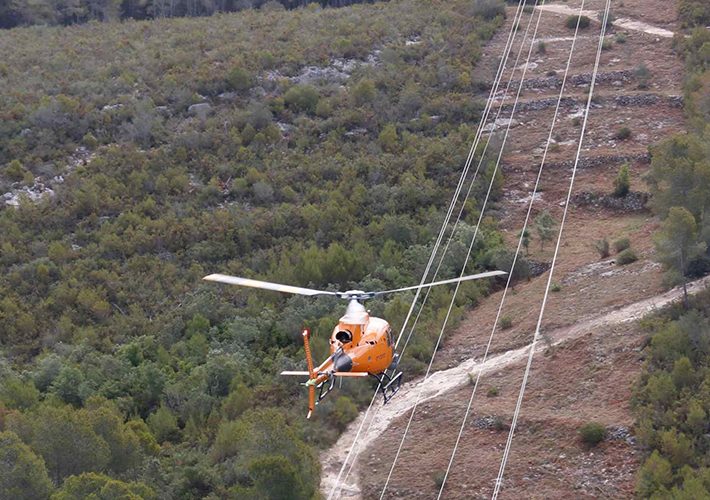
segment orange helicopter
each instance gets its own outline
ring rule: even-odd
[[[314,368],[309,343],[309,332],[305,329],[302,334],[304,342],[308,371],[282,371],[281,376],[306,376],[310,379],[305,384],[309,391],[309,412],[307,418],[311,417],[314,407],[333,389],[336,377],[374,377],[378,382],[385,404],[397,393],[401,384],[402,372],[392,376],[386,373],[387,369],[396,370],[399,356],[395,352],[396,345],[392,330],[388,322],[382,319],[370,316],[361,301],[381,295],[508,274],[502,271],[491,271],[432,283],[384,291],[370,292],[357,291],[339,292],[322,291],[219,274],[207,275],[204,280],[308,296],[332,296],[349,301],[345,314],[334,329],[330,341],[331,355],[318,367]],[[320,391],[317,400],[314,393],[317,387]]]

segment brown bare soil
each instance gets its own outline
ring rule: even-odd
[[[633,418],[629,407],[630,387],[639,372],[644,337],[635,322],[594,323],[589,320],[662,293],[659,265],[654,262],[652,235],[659,222],[646,210],[608,209],[596,203],[571,205],[552,282],[559,285],[559,291],[550,294],[541,329],[545,346],[534,359],[500,495],[503,499],[632,498],[641,453],[632,437]],[[648,168],[648,147],[684,129],[683,112],[675,96],[682,94],[682,64],[673,52],[671,39],[638,31],[612,28],[608,36],[613,48],[603,51],[598,73],[626,72],[627,78],[608,79],[596,86],[580,160],[595,160],[578,170],[573,193],[588,192],[602,197],[610,194],[621,164],[629,163],[632,191],[646,191],[642,176]],[[491,498],[525,368],[527,354],[483,373],[442,499]],[[456,388],[423,402],[417,409],[384,498],[436,499],[437,483],[447,466],[473,388],[459,384]],[[512,248],[517,245],[555,108],[543,101],[558,98],[559,86],[525,84],[511,130],[502,164],[505,182],[501,199],[492,205],[488,214],[498,220]],[[585,86],[569,80],[563,94],[576,100],[561,108],[552,135],[557,145],[548,153],[529,227],[533,235],[528,259],[548,265],[553,256],[554,242],[541,247],[531,222],[544,209],[557,221],[561,219],[581,129],[572,122],[586,104]],[[402,413],[391,412],[392,418],[360,454],[342,499],[378,499],[410,416],[410,410]],[[528,345],[532,341],[549,271],[509,290],[501,315],[512,318],[512,328],[496,330],[488,359],[504,356]],[[503,294],[502,290],[485,299],[447,339],[435,359],[436,372],[482,359]],[[562,79],[573,32],[563,25],[567,16],[544,11],[537,38],[545,40],[544,53],[535,48],[524,80],[547,79],[553,70]],[[611,5],[616,18],[629,18],[674,31],[676,15],[667,3],[659,0],[625,0],[623,7]],[[595,22],[578,37],[569,75],[592,73],[600,24]],[[628,236],[640,260],[627,266],[616,265],[614,254],[602,261],[591,243],[605,237],[611,242]],[[509,7],[508,23],[487,45],[477,78],[491,81],[515,11]],[[579,426],[592,420],[604,424],[612,437],[597,447],[584,446],[579,436]],[[344,453],[324,453],[324,494],[328,494]],[[499,117],[509,119],[516,89],[514,85],[505,100],[501,91],[496,106],[503,106]],[[647,88],[642,88],[635,74],[642,63],[651,71]],[[633,131],[629,140],[618,140],[614,135],[623,126]],[[598,11],[604,7],[603,0],[590,0],[583,8]],[[568,335],[578,325],[594,325],[582,335]],[[358,428],[354,424],[343,435],[351,440]],[[627,36],[626,44],[613,41],[622,30]],[[531,15],[526,13],[520,26],[520,38]],[[402,391],[414,391],[417,383],[409,383]],[[522,70],[517,70],[512,78],[520,82]],[[570,8],[579,8],[579,2],[568,2]],[[494,387],[498,396],[486,396]]]

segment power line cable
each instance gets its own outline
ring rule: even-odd
[[[515,112],[522,88],[522,82],[524,79],[530,60],[534,38],[530,44],[530,48],[525,65],[524,64],[521,80],[507,125],[505,134],[484,201],[480,212],[479,217],[461,272],[461,276],[463,276],[475,242],[485,210],[495,179],[500,163]],[[419,387],[420,391],[413,407],[407,424],[384,486],[380,496],[380,500],[384,499],[383,498],[405,441],[418,405],[421,399],[423,392],[424,383],[428,377],[430,372],[447,323],[454,305],[457,294],[461,283],[457,283],[445,318],[423,381]],[[509,88],[526,42],[532,20],[534,16],[534,10],[528,22],[524,36],[517,55],[515,65],[508,84]],[[490,139],[486,145],[490,144]],[[535,33],[538,31],[536,26]]]
[[[507,294],[514,272],[531,213],[551,141],[563,94],[579,29],[579,20],[578,20],[571,46],[561,87],[545,148],[533,191],[530,198],[530,202],[512,263],[511,268],[491,332],[483,357],[480,363],[482,367],[486,362]],[[471,408],[483,371],[479,369],[463,420],[445,473],[436,500],[440,500],[454,460]],[[584,0],[582,0],[579,17],[584,8]],[[538,26],[542,13],[542,7],[538,17]],[[545,5],[545,0],[542,0],[541,7]]]
[[[510,30],[492,87],[475,137],[468,155],[467,160],[443,224],[424,273],[421,280],[420,285],[425,283],[428,274],[439,247],[464,182],[482,135],[484,126],[489,114],[492,103],[502,78],[516,32],[515,27],[522,15],[524,0],[519,0],[513,23]],[[355,437],[327,499],[332,500],[337,489],[338,497],[342,488],[338,490],[343,472],[354,449],[361,433],[364,424],[377,396],[381,384],[377,385]],[[402,336],[406,330],[406,326],[410,318],[420,293],[420,289],[418,289],[412,302],[402,329],[396,340],[395,349],[397,348]],[[415,323],[410,332],[400,355],[400,361],[409,341],[430,291],[429,288],[415,320]],[[436,279],[436,275],[444,258],[455,229],[454,227],[438,266],[432,281]],[[359,454],[359,447],[358,451],[343,482],[347,479]],[[466,198],[462,204],[461,212],[459,214],[459,219],[472,188],[470,186]],[[368,434],[375,416],[373,416],[366,432]],[[478,167],[480,168],[480,161]]]
[[[610,8],[610,0],[606,1],[599,41],[584,118],[568,192],[549,275],[533,340],[530,347],[527,363],[521,387],[498,475],[496,479],[492,500],[496,500],[500,491],[501,485],[522,403],[537,341],[540,335],[540,329],[543,316],[559,251],[561,239],[572,193],[588,118],[599,65]]]

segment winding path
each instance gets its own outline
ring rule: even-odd
[[[504,368],[526,357],[530,347],[526,346],[489,358],[483,365],[471,358],[453,368],[433,373],[425,380],[418,379],[403,385],[399,393],[385,406],[378,400],[375,404],[375,410],[370,418],[374,418],[369,433],[360,435],[360,449],[365,449],[383,433],[394,420],[408,412],[416,403],[421,390],[420,404],[461,387],[470,385],[470,374],[477,374],[480,370],[496,371]],[[550,337],[558,339],[551,345],[556,345],[579,337],[609,325],[635,321],[652,311],[663,307],[682,296],[682,288],[675,288],[670,291],[629,305],[587,320],[549,332]],[[359,417],[349,425],[334,446],[322,453],[320,459],[323,469],[320,489],[326,498],[337,478],[340,469],[363,417],[362,412]],[[340,500],[361,500],[360,488],[357,483],[358,475],[355,471],[348,478],[348,482],[343,485]],[[710,285],[710,276],[687,285],[689,293],[695,293]],[[547,348],[544,344],[539,344],[536,350],[541,351]]]

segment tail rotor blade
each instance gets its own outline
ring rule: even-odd
[[[313,385],[309,385],[308,388],[309,407],[309,411],[307,417],[309,420],[312,415],[314,409],[315,403],[315,386]]]

